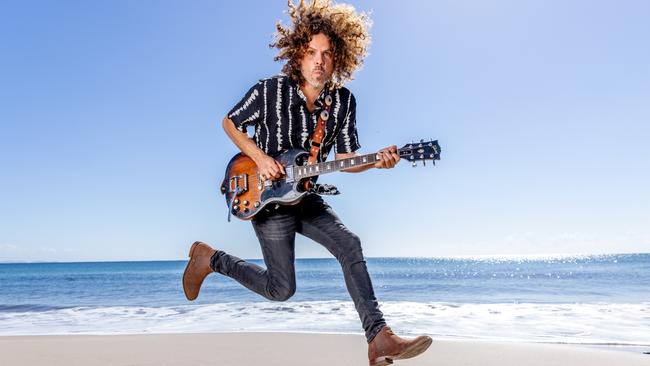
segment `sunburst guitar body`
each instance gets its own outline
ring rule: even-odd
[[[377,153],[370,154],[312,164],[307,164],[309,153],[299,149],[290,149],[274,158],[284,166],[286,174],[275,180],[262,180],[256,164],[250,157],[240,153],[235,155],[228,164],[220,189],[225,196],[229,211],[229,220],[231,214],[240,219],[245,220],[251,219],[264,208],[270,205],[293,205],[301,201],[309,192],[309,182],[319,175],[343,170],[354,167],[374,164],[380,159]],[[408,144],[397,151],[401,158],[413,162],[430,160],[434,162],[440,159],[440,147],[437,141],[421,142]]]

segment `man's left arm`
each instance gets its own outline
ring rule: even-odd
[[[380,150],[378,153],[379,159],[375,164],[370,165],[360,166],[343,170],[341,170],[345,172],[356,173],[365,171],[371,168],[385,169],[389,169],[394,167],[400,161],[400,157],[397,153],[397,147],[393,145]],[[356,151],[351,153],[335,153],[335,159],[342,159],[357,156]]]

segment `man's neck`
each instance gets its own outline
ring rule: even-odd
[[[320,94],[324,87],[324,86],[319,88],[313,86],[308,83],[304,83],[300,87],[300,89],[306,97],[308,110],[311,112],[315,109],[315,102],[317,98]]]

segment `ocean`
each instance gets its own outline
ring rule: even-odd
[[[650,346],[650,254],[621,254],[615,255],[501,258],[368,258],[367,263],[377,296],[388,323],[401,335],[427,334],[442,339],[464,339],[610,345]],[[271,302],[249,291],[231,279],[220,275],[207,277],[198,300],[189,303],[182,293],[181,278],[186,261],[51,263],[0,264],[0,335],[115,334],[263,331],[362,333],[358,317],[345,287],[339,264],[333,259],[296,259],[297,293],[287,302]],[[261,259],[252,261],[263,265]]]

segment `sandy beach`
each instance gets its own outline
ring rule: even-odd
[[[170,334],[130,335],[0,336],[0,364],[4,366],[74,366],[112,366],[121,365],[136,366],[163,365],[186,366],[213,365],[231,366],[240,365],[275,365],[280,366],[301,365],[337,365],[348,366],[367,365],[365,340],[361,335],[298,333],[267,333]],[[426,353],[414,359],[395,362],[404,365],[450,365],[549,366],[650,365],[650,355],[566,345],[468,341],[434,340],[433,345]]]

